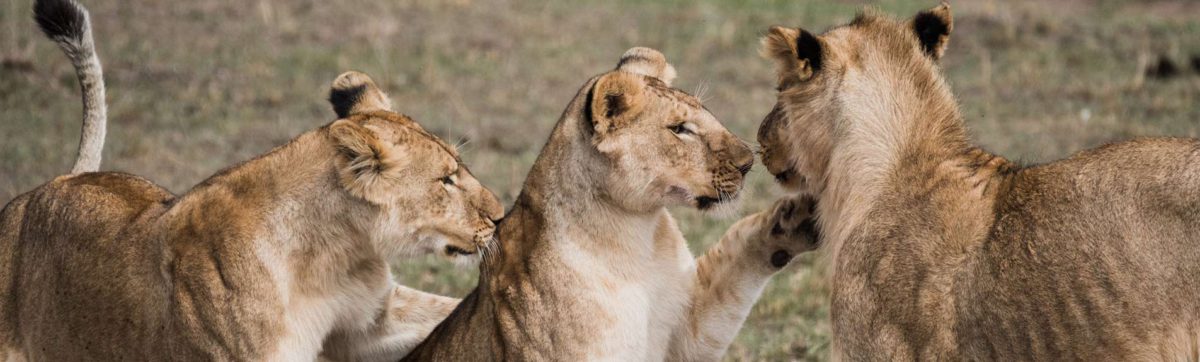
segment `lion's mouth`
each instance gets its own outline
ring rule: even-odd
[[[702,210],[706,210],[712,207],[720,202],[719,198],[708,196],[700,196],[695,198],[696,203],[698,208]]]
[[[446,245],[445,249],[445,253],[450,256],[458,255],[462,255],[467,256],[472,255],[476,252],[466,250],[453,245]]]
[[[732,202],[738,198],[739,190],[735,190],[731,191],[717,191],[717,196],[709,196],[703,195],[694,197],[693,199],[697,209],[705,211],[712,209],[721,204]]]

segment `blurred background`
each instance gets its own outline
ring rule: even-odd
[[[587,78],[612,68],[626,48],[645,45],[663,51],[680,72],[675,85],[702,98],[707,107],[737,135],[753,141],[758,123],[775,101],[772,64],[758,56],[758,38],[769,25],[799,26],[815,32],[848,21],[866,5],[906,18],[937,1],[708,1],[606,2],[470,0],[351,1],[209,0],[179,1],[124,0],[80,0],[90,9],[107,82],[110,124],[102,169],[124,171],[144,176],[179,194],[222,168],[247,159],[335,118],[326,100],[329,82],[345,69],[368,72],[390,96],[396,108],[452,143],[463,143],[464,158],[482,182],[511,204],[531,163],[567,102]],[[976,141],[991,150],[1024,163],[1047,161],[1113,140],[1143,135],[1199,136],[1200,125],[1200,2],[1085,0],[1030,1],[952,0],[956,24],[943,64]],[[0,203],[69,170],[78,141],[81,111],[77,81],[66,57],[38,31],[31,19],[32,0],[9,0],[0,7]],[[825,360],[828,354],[827,290],[821,258],[810,254],[774,278],[729,352],[729,360]],[[460,297],[475,285],[476,268],[459,268],[434,258],[397,265],[398,279],[409,286]],[[682,209],[674,211],[698,255],[737,218],[717,219]],[[759,165],[752,173],[741,214],[761,210],[781,193]]]

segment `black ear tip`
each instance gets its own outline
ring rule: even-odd
[[[943,16],[932,12],[927,11],[917,14],[914,20],[914,29],[924,36],[925,34],[938,35],[945,35],[949,33],[950,29],[950,25]]]
[[[338,118],[345,118],[349,116],[351,110],[362,96],[366,89],[366,84],[340,89],[333,89],[330,93],[329,100]]]
[[[925,52],[936,57],[940,57],[941,49],[944,45],[944,37],[948,36],[952,29],[951,18],[950,20],[947,8],[939,8],[932,10],[920,12],[913,18],[912,23],[913,31],[917,36]]]
[[[820,70],[822,61],[822,46],[819,39],[814,35],[806,30],[800,28],[800,33],[796,41],[796,46],[798,59],[808,60],[809,66],[816,70]]]

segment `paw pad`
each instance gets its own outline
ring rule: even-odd
[[[785,267],[794,257],[802,253],[816,249],[819,238],[819,228],[814,217],[816,201],[806,197],[781,199],[769,212],[768,217],[763,225],[763,241],[766,248],[769,264],[777,269]]]
[[[776,268],[782,268],[786,266],[790,261],[792,259],[792,255],[788,251],[784,250],[779,250],[772,253],[770,263]]]

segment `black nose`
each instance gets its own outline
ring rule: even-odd
[[[743,177],[747,175],[751,170],[753,166],[753,161],[752,161],[737,167],[739,172],[740,172]]]
[[[499,218],[491,219],[490,217],[489,219],[494,225],[498,225],[503,221],[504,217],[502,216]]]

